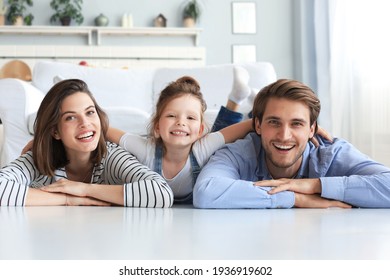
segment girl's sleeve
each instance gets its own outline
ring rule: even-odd
[[[37,176],[38,172],[34,164],[31,152],[23,155],[8,165],[0,169],[0,206],[24,206],[29,187],[34,178]]]
[[[192,150],[198,162],[201,166],[204,166],[211,156],[212,155],[219,149],[226,144],[223,135],[218,130],[217,132],[213,132],[206,135],[194,143]]]
[[[164,179],[158,174],[139,162],[135,156],[120,147],[114,145],[109,151],[107,158],[106,168],[108,168],[108,183],[111,184],[124,183],[124,206],[129,207],[143,207],[160,208],[171,207],[173,203],[173,195],[172,191]]]
[[[126,133],[121,137],[119,145],[132,154],[141,162],[145,163],[147,156],[147,145],[148,141],[146,137],[143,137],[139,135],[128,133]]]

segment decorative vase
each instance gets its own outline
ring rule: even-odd
[[[18,16],[14,19],[13,24],[15,26],[20,26],[24,25],[24,20],[22,16]]]
[[[193,18],[189,17],[185,17],[183,20],[183,26],[189,28],[193,28],[196,24],[195,20]]]
[[[65,16],[61,18],[60,17],[60,21],[62,25],[63,26],[69,26],[71,22],[71,18],[69,16]]]
[[[107,26],[109,22],[109,20],[106,16],[101,13],[100,15],[95,18],[95,25],[98,26]]]

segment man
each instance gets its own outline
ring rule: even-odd
[[[319,137],[320,144],[317,148],[308,140],[316,134],[318,117],[320,110],[320,101],[309,87],[297,81],[283,79],[275,82],[261,90],[254,101],[253,110],[253,125],[255,132],[249,134],[243,139],[227,145],[214,154],[199,175],[194,190],[194,206],[200,208],[286,208],[297,207],[316,208],[339,207],[390,207],[390,169],[369,158],[343,139],[335,139],[331,142]]]

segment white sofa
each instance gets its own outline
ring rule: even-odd
[[[34,66],[32,77],[32,82],[27,82],[16,79],[0,79],[0,118],[3,123],[3,145],[1,149],[0,166],[3,166],[18,156],[26,143],[32,138],[34,121],[36,112],[45,94],[53,84],[53,78],[58,75],[64,78],[78,78],[86,81],[99,104],[105,109],[109,116],[111,126],[130,132],[145,134],[149,118],[153,111],[153,105],[160,91],[170,82],[184,75],[191,75],[200,82],[201,88],[208,106],[206,117],[207,121],[212,124],[221,105],[225,105],[232,85],[233,73],[233,64],[216,65],[193,68],[126,69],[95,68],[66,63],[46,61],[39,61]],[[276,74],[273,65],[264,61],[251,64],[241,64],[251,74],[249,83],[252,88],[259,89],[276,80]],[[242,112],[248,112],[252,104],[245,103],[240,107]]]

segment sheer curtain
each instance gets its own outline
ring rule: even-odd
[[[300,10],[305,23],[313,23],[312,33],[305,33],[306,42],[301,42],[302,46],[313,44],[316,53],[310,63],[303,63],[302,67],[306,66],[317,75],[311,75],[311,79],[305,82],[312,86],[317,92],[323,104],[320,119],[320,125],[327,129],[335,136],[345,138],[366,154],[385,165],[390,166],[390,2],[385,0],[315,0],[307,8]],[[298,1],[301,6],[308,4],[305,0]],[[298,33],[303,31],[301,26]]]

